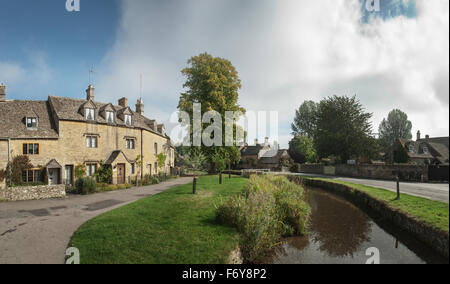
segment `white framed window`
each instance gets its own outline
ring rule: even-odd
[[[425,154],[429,154],[429,150],[427,146],[423,146],[423,153]]]
[[[128,114],[124,116],[125,120],[125,124],[128,126],[131,126],[132,124],[132,116]]]
[[[126,149],[135,149],[135,140],[133,139],[126,139]]]
[[[110,111],[106,111],[106,121],[109,123],[114,123],[114,112]]]
[[[85,119],[86,117],[86,120],[95,120],[95,110],[91,108],[86,108],[85,111],[86,115]]]
[[[34,129],[37,128],[38,124],[38,119],[35,117],[29,117],[27,118],[26,119],[26,127],[30,129]]]
[[[98,148],[98,137],[94,136],[86,136],[86,147],[89,148]]]
[[[414,153],[414,145],[413,144],[409,144],[408,148],[410,153]]]

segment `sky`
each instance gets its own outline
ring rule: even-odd
[[[242,81],[239,104],[250,111],[278,111],[278,142],[285,148],[291,138],[290,125],[297,109],[304,100],[318,101],[333,95],[357,96],[368,112],[373,113],[373,133],[378,132],[378,125],[390,110],[397,108],[406,112],[413,125],[413,137],[418,130],[433,137],[449,136],[449,0],[380,0],[380,11],[366,9],[366,0],[201,0],[80,0],[80,12],[66,11],[66,0],[0,0],[0,56],[0,83],[7,85],[7,99],[45,100],[49,94],[85,99],[85,90],[91,81],[96,89],[96,100],[116,102],[120,97],[127,96],[131,105],[142,95],[147,116],[167,124],[168,131],[175,126],[169,122],[169,117],[176,110],[184,79],[180,71],[186,67],[188,58],[204,52],[230,60],[237,70]],[[264,136],[276,136],[269,133],[260,133],[258,139],[263,140]],[[95,70],[89,81],[89,69]]]

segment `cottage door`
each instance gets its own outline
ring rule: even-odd
[[[125,165],[123,164],[118,164],[117,167],[117,183],[120,184],[124,184],[125,182]]]
[[[48,177],[49,183],[50,185],[54,185],[58,184],[59,177],[58,174],[58,169],[48,169]]]

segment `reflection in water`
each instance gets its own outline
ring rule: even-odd
[[[326,194],[319,194],[309,190],[308,193],[308,201],[311,207],[312,212],[310,230],[311,234],[310,239],[314,242],[319,244],[319,249],[334,257],[341,256],[352,256],[358,250],[362,243],[370,241],[369,235],[371,231],[371,226],[370,219],[360,210],[354,206],[346,202],[342,202],[336,197]]]
[[[307,200],[311,207],[311,217],[308,236],[286,239],[282,246],[275,248],[270,256],[258,262],[263,263],[349,263],[364,264],[370,256],[365,255],[368,248],[375,247],[380,251],[380,260],[381,264],[390,263],[448,263],[448,259],[442,258],[431,251],[418,241],[390,226],[385,224],[381,227],[362,211],[349,202],[339,197],[319,189],[307,189]]]

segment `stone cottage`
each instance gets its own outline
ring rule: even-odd
[[[8,163],[14,157],[20,155],[27,155],[32,163],[36,168],[22,172],[22,178],[24,182],[31,182],[38,181],[41,169],[46,169],[48,176],[49,184],[74,184],[74,173],[76,165],[85,165],[87,177],[94,175],[101,163],[111,165],[113,172],[113,184],[119,184],[128,182],[136,176],[153,175],[161,173],[157,158],[158,153],[164,153],[166,157],[166,164],[162,167],[162,171],[169,173],[174,164],[174,150],[169,137],[165,134],[165,126],[144,116],[144,105],[142,100],[138,100],[134,111],[127,104],[127,98],[118,99],[118,104],[95,102],[94,92],[95,88],[91,85],[86,89],[86,99],[79,99],[51,96],[45,101],[19,100],[6,100],[6,86],[0,84],[0,170],[5,168]],[[138,163],[138,157],[142,157],[142,170]],[[4,180],[0,187],[5,186]]]

